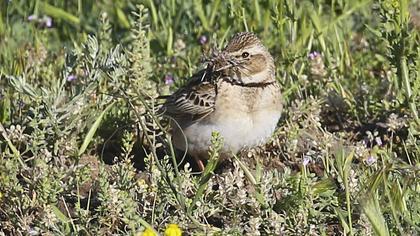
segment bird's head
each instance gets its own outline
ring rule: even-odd
[[[276,80],[274,75],[275,71],[274,61],[271,55],[256,35],[249,32],[243,32],[234,35],[221,52],[214,52],[209,64],[212,68],[213,71],[218,72],[227,77],[234,82],[240,84],[249,84],[268,83]]]

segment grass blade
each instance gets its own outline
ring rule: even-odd
[[[199,181],[199,186],[197,191],[190,206],[189,206],[187,210],[189,214],[191,213],[195,206],[198,200],[201,199],[204,192],[207,186],[208,181],[209,181],[213,174],[219,160],[219,152],[223,145],[223,140],[219,134],[220,133],[214,132],[212,134],[212,141],[211,139],[212,144],[209,151],[210,159],[207,164]]]
[[[362,208],[374,229],[377,235],[382,236],[388,236],[389,234],[387,225],[384,218],[379,204],[378,197],[373,196],[373,194],[371,194],[364,200],[366,201],[362,204]]]
[[[54,18],[62,19],[63,20],[75,25],[79,25],[80,23],[80,19],[77,17],[71,14],[60,8],[56,7],[44,2],[40,2],[40,7],[45,13],[46,14],[51,16]]]
[[[94,135],[99,127],[105,114],[108,112],[115,103],[116,102],[112,102],[111,104],[107,106],[103,112],[101,113],[92,126],[86,136],[78,152],[78,156],[79,156],[84,153],[86,149],[92,140]]]

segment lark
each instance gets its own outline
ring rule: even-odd
[[[220,153],[225,159],[242,149],[257,146],[266,142],[274,131],[281,114],[282,108],[280,87],[275,77],[275,67],[273,58],[267,49],[256,35],[250,32],[243,32],[234,35],[221,52],[214,52],[208,63],[207,67],[191,77],[187,84],[168,97],[162,108],[163,112],[172,119],[172,127],[173,143],[176,148],[186,151],[195,158],[200,169],[204,169],[203,161],[209,158],[208,149],[211,142],[211,133],[216,130],[223,138],[223,147]]]

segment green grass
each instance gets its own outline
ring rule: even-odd
[[[177,224],[185,235],[415,235],[420,231],[420,122],[419,118],[420,84],[420,0],[348,1],[311,1],[275,0],[221,1],[139,0],[103,1],[13,0],[0,3],[0,233],[16,235],[37,234],[64,235],[141,234],[146,228],[163,235],[169,224]],[[244,30],[253,31],[260,37],[276,59],[277,77],[281,84],[285,109],[276,132],[266,145],[242,152],[225,163],[218,164],[218,154],[223,138],[215,133],[210,153],[212,157],[202,175],[195,174],[190,161],[172,147],[166,124],[157,113],[158,96],[170,94],[200,67],[200,58],[214,47],[222,47],[231,35]],[[165,85],[165,78],[174,77],[174,84]]]

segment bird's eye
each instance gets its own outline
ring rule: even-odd
[[[243,58],[245,58],[249,57],[249,53],[247,52],[243,52],[242,55]]]

